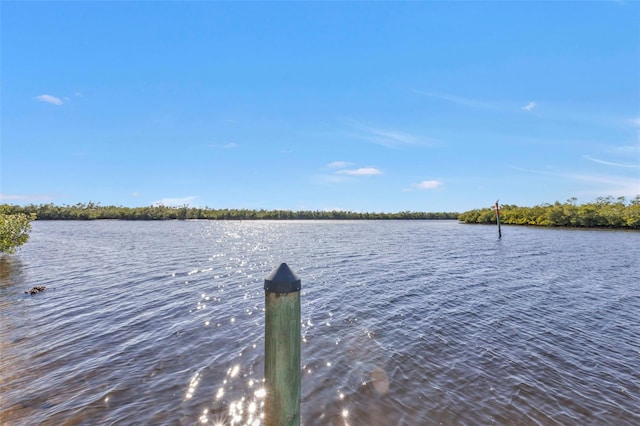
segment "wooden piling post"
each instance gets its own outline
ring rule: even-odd
[[[266,394],[265,399],[265,426],[271,426],[300,425],[301,375],[300,363],[301,339],[301,308],[300,299],[301,281],[285,262],[275,268],[265,280],[265,365],[264,370]]]

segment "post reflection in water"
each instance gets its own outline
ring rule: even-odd
[[[360,323],[375,324],[375,318],[362,316],[345,304],[341,307],[328,301],[321,305],[311,300],[303,292],[303,316],[302,321],[303,343],[303,375],[302,379],[303,393],[301,409],[305,425],[388,424],[388,419],[377,418],[381,410],[380,401],[389,391],[391,384],[386,368],[390,354],[376,338],[377,334],[372,326],[363,327]]]
[[[200,424],[227,425],[243,425],[256,426],[262,424],[264,417],[264,400],[266,395],[263,381],[252,378],[247,379],[247,375],[242,373],[240,364],[236,364],[228,368],[222,384],[215,393],[212,401],[206,404],[198,420]],[[237,399],[229,399],[231,396]]]
[[[346,321],[330,322],[340,318],[331,312],[326,313],[328,319],[322,319],[323,314],[312,308],[310,313],[302,318],[303,343],[314,347],[314,352],[305,354],[309,361],[302,365],[303,385],[311,389],[316,388],[319,381],[336,380],[336,389],[333,400],[324,402],[322,411],[304,420],[304,424],[343,425],[359,424],[363,421],[373,426],[388,424],[388,418],[382,415],[384,408],[380,406],[381,400],[390,391],[391,385],[389,375],[385,369],[389,355],[381,343],[376,340],[377,333],[371,328],[363,328],[353,316]],[[206,403],[198,420],[201,424],[260,425],[264,419],[264,403],[265,395],[264,380],[254,375],[253,366],[244,372],[242,362],[236,362],[229,366],[211,401]],[[195,373],[190,379],[186,398],[192,397],[202,377],[200,373]],[[317,412],[314,401],[308,396],[303,396],[302,410]],[[332,344],[328,347],[317,347],[318,342],[327,340]],[[250,350],[258,347],[257,343],[249,343]],[[207,295],[201,294],[200,300],[209,299]],[[333,338],[336,332],[344,337]],[[249,316],[253,311],[244,312]],[[242,351],[237,356],[242,359]],[[337,364],[333,359],[340,360]]]

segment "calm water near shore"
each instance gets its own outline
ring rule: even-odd
[[[640,232],[504,227],[501,241],[494,226],[465,225],[452,221],[326,221],[246,222],[177,221],[157,222],[96,221],[92,222],[34,222],[31,240],[17,255],[0,257],[0,425],[195,424],[261,424],[263,377],[264,278],[283,261],[302,278],[302,423],[306,425],[475,425],[479,424],[564,425],[640,425]],[[23,292],[41,284],[48,289],[32,296]]]

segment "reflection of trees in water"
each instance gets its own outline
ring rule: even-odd
[[[24,283],[23,264],[18,258],[11,256],[0,256],[0,286],[3,288]]]
[[[7,312],[12,312],[11,305],[15,303],[16,298],[21,296],[25,279],[23,271],[23,263],[17,258],[13,256],[0,255],[0,356],[2,360],[2,367],[0,371],[0,383],[2,383],[3,399],[0,409],[0,416],[3,424],[19,424],[12,419],[18,419],[23,408],[20,404],[16,404],[11,395],[16,393],[15,384],[20,382],[20,378],[29,367],[22,362],[23,357],[19,348],[20,342],[25,338],[15,331],[20,327],[15,321],[22,322],[22,317],[11,315]]]

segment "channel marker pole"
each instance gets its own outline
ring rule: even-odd
[[[496,216],[498,231],[499,238],[501,238],[500,216],[499,201],[500,200],[497,200],[494,208],[496,212]]]

